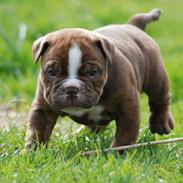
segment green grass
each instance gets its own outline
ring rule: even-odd
[[[40,36],[55,30],[68,27],[83,27],[91,30],[104,25],[112,23],[125,23],[130,16],[138,12],[145,12],[157,7],[162,9],[163,13],[159,22],[149,25],[147,32],[157,41],[160,46],[171,81],[172,103],[171,108],[176,122],[175,128],[171,134],[167,136],[152,135],[148,129],[148,116],[149,116],[146,97],[143,94],[141,102],[141,130],[139,135],[138,142],[178,137],[183,136],[183,117],[182,113],[183,109],[183,74],[182,70],[183,66],[183,24],[182,17],[183,1],[160,0],[150,1],[143,0],[133,1],[104,0],[99,1],[95,0],[75,1],[76,0],[62,1],[38,1],[14,0],[10,1],[0,1],[0,182],[85,182],[104,182],[139,182],[182,183],[183,179],[183,143],[160,145],[127,151],[126,157],[119,156],[116,152],[105,155],[100,153],[95,157],[85,158],[78,154],[87,150],[107,148],[111,143],[115,128],[114,123],[111,123],[107,129],[102,133],[95,135],[83,130],[77,137],[73,136],[64,137],[79,126],[68,118],[60,119],[57,124],[51,137],[48,149],[43,148],[22,155],[21,152],[24,146],[25,130],[27,121],[26,118],[34,95],[39,66],[33,63],[31,48],[33,41]],[[25,25],[27,29],[26,37],[22,39],[19,37],[19,33],[21,25]]]

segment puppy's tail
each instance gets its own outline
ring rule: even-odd
[[[138,27],[139,28],[145,31],[146,25],[151,22],[159,20],[161,14],[161,10],[159,9],[154,9],[149,12],[147,13],[140,13],[133,16],[129,19],[128,24],[131,24]]]

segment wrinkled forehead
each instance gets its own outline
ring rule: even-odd
[[[76,58],[76,60],[80,58],[80,59],[82,62],[86,60],[96,60],[103,61],[104,59],[103,54],[102,54],[100,49],[99,48],[95,43],[93,39],[88,36],[73,34],[69,33],[67,34],[55,37],[53,38],[55,39],[51,40],[51,45],[46,54],[45,55],[45,60],[61,60],[64,62],[68,62],[70,58],[72,59]]]

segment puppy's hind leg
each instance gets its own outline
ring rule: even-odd
[[[159,20],[159,18],[161,14],[161,10],[159,9],[154,9],[149,12],[147,13],[140,13],[133,16],[129,19],[128,24],[131,24],[143,30],[145,30],[147,24],[151,22]]]
[[[157,133],[161,135],[164,134],[169,134],[170,132],[174,127],[173,118],[169,108],[171,98],[169,90],[169,81],[168,76],[163,65],[162,60],[158,60],[161,61],[157,63],[159,63],[156,68],[151,74],[152,74],[150,78],[154,78],[149,81],[149,86],[146,92],[149,98],[149,103],[151,115],[149,121],[151,133]]]
[[[149,102],[151,114],[149,121],[150,129],[152,133],[157,133],[160,135],[167,134],[171,133],[170,132],[174,127],[173,117],[170,111],[169,110],[169,104],[170,96],[160,96],[156,95],[158,96],[152,96],[149,98]]]

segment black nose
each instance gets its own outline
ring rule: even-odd
[[[78,92],[78,88],[74,87],[67,87],[65,90],[66,95],[69,96],[76,96]]]

